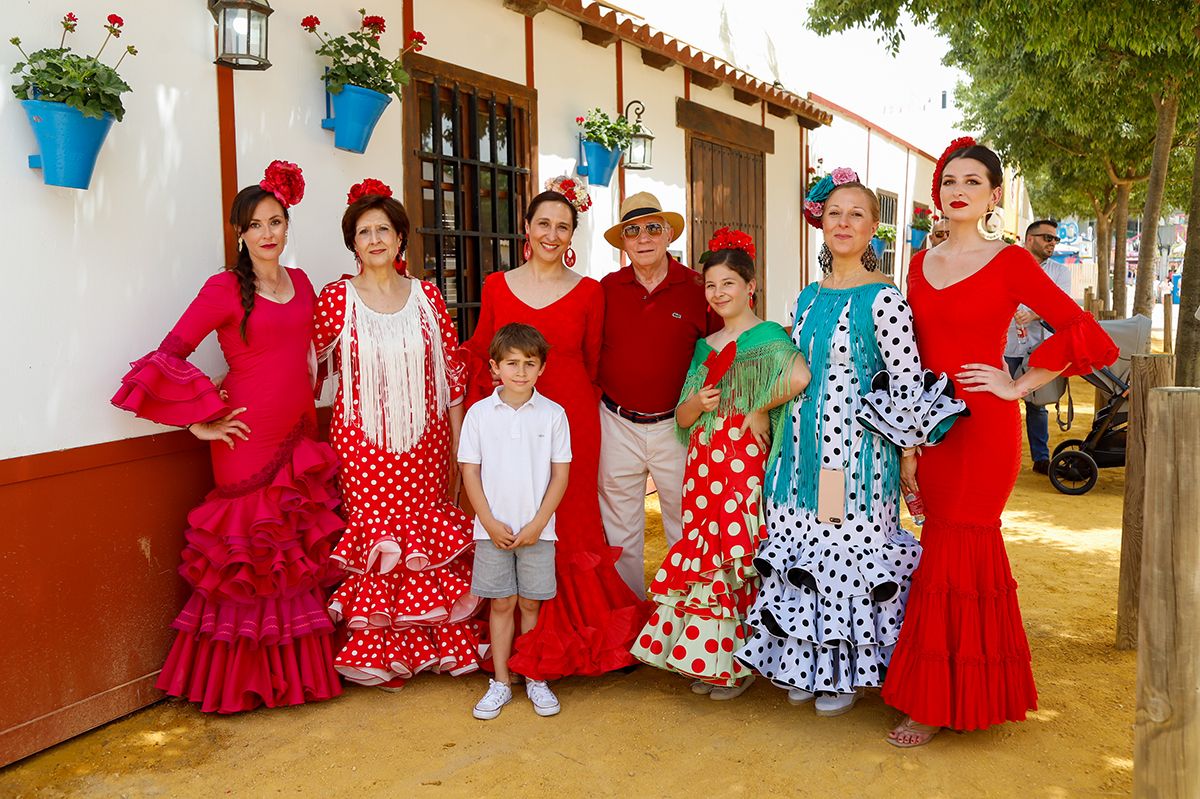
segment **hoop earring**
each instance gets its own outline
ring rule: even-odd
[[[831,273],[832,269],[832,252],[824,242],[819,251],[817,260],[823,274],[827,275]]]
[[[977,230],[981,237],[988,241],[996,241],[1003,237],[1004,229],[1004,217],[1002,211],[990,206],[988,212],[977,220]]]
[[[576,255],[573,249],[569,247],[564,254],[564,263],[566,267],[573,268],[577,260]]]
[[[863,253],[860,259],[863,266],[868,272],[875,272],[879,267],[879,261],[875,251],[874,247],[869,245]]]
[[[527,239],[524,244],[522,253],[523,255],[523,260],[527,262],[531,259],[532,253],[532,249],[530,244]]]

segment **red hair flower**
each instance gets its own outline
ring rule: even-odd
[[[107,18],[107,22],[114,27],[120,28],[124,25],[124,21],[121,17],[116,14],[110,14]]]
[[[317,27],[321,24],[319,18],[315,15],[307,15],[301,21],[301,27],[311,33],[315,33]]]
[[[977,145],[976,140],[969,136],[954,139],[943,152],[938,160],[933,174],[932,189],[932,201],[939,211],[943,210],[940,198],[940,185],[942,173],[948,158],[952,153],[960,149]]]
[[[708,251],[714,253],[723,249],[734,249],[741,250],[748,254],[751,259],[755,258],[756,249],[751,237],[745,232],[727,227],[723,227],[716,230],[708,244]]]
[[[363,17],[362,22],[362,28],[371,31],[377,35],[384,33],[386,29],[386,22],[384,17],[376,15],[368,15]]]
[[[301,168],[293,163],[280,160],[273,160],[267,168],[263,178],[259,184],[261,188],[272,193],[286,209],[298,204],[304,196],[305,184]]]
[[[367,196],[393,197],[393,190],[386,184],[376,179],[370,178],[366,178],[361,182],[352,186],[347,195],[347,204],[350,205]]]

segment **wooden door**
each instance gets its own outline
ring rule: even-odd
[[[694,134],[689,134],[689,204],[690,212],[689,263],[696,267],[714,231],[722,227],[730,227],[749,233],[756,246],[757,292],[755,310],[761,317],[765,312],[765,221],[765,200],[764,153],[720,143]]]

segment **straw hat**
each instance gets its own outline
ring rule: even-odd
[[[671,243],[679,238],[684,230],[684,219],[680,214],[663,210],[660,202],[654,195],[647,192],[641,192],[628,197],[622,202],[620,210],[620,221],[605,231],[604,237],[614,248],[623,249],[622,229],[628,224],[647,217],[659,216],[671,227],[672,233]]]

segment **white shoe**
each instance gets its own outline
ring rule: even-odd
[[[473,716],[478,719],[485,720],[495,719],[500,714],[503,707],[513,699],[511,688],[506,684],[489,678],[489,687],[487,692],[476,705],[473,710]]]
[[[792,688],[787,691],[787,701],[793,705],[801,705],[813,700],[815,696],[814,693],[798,688]]]
[[[526,694],[534,706],[535,712],[542,717],[557,715],[561,709],[559,701],[548,685],[546,681],[526,679]]]
[[[742,680],[740,684],[728,687],[718,686],[713,688],[709,694],[709,698],[713,700],[720,701],[729,700],[737,697],[744,693],[755,680],[755,676],[752,674]]]
[[[859,690],[851,693],[823,693],[816,697],[815,703],[815,712],[817,716],[828,717],[833,717],[841,715],[850,711],[861,696]]]
[[[690,689],[692,693],[700,695],[709,695],[716,686],[714,686],[701,680],[697,680],[691,683]]]

